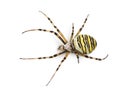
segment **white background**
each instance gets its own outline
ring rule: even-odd
[[[120,61],[119,57],[120,47],[120,33],[119,35],[120,29],[120,7],[119,0],[1,0],[0,3],[0,94],[61,94],[120,94]],[[100,57],[104,57],[107,53],[109,56],[106,60],[102,61],[98,61],[87,59],[83,57],[80,57],[80,64],[77,64],[77,61],[75,55],[70,55],[65,62],[64,62],[54,78],[47,88],[45,85],[49,80],[52,75],[59,64],[64,55],[62,55],[53,59],[39,60],[31,60],[33,61],[27,60],[26,61],[18,59],[21,57],[29,57],[48,56],[58,52],[57,47],[62,44],[55,36],[49,33],[41,32],[31,32],[24,34],[20,34],[24,31],[29,29],[40,28],[54,30],[52,26],[48,21],[42,14],[38,12],[40,10],[47,14],[53,21],[58,27],[68,40],[71,32],[71,26],[74,21],[75,25],[75,33],[79,29],[88,13],[90,15],[84,29],[82,30],[81,34],[88,34],[94,36],[98,44],[96,50],[89,56]]]

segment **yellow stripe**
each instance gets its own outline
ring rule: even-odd
[[[97,43],[95,39],[94,38],[94,42],[95,48],[97,45]]]
[[[80,42],[80,39],[79,40],[77,38],[79,37],[80,38],[79,36],[74,38],[74,46],[77,51],[79,51],[80,53],[83,53],[83,51],[82,48],[79,47],[79,45],[78,45],[78,40]],[[81,43],[80,44],[81,44]]]
[[[90,36],[88,36],[88,40],[90,48],[90,53],[92,50],[90,39]]]
[[[83,54],[85,51],[85,49],[83,40],[83,36],[80,35],[81,42],[83,50]]]

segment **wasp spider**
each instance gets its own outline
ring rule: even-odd
[[[53,58],[58,56],[62,54],[65,54],[64,58],[62,59],[60,63],[56,69],[54,73],[46,85],[47,86],[51,81],[55,75],[56,73],[59,69],[61,65],[66,59],[70,53],[74,53],[76,56],[79,64],[79,56],[81,56],[92,59],[101,61],[102,60],[106,59],[109,56],[107,55],[103,58],[98,58],[89,56],[86,54],[89,54],[96,48],[97,44],[96,40],[91,36],[89,35],[80,34],[80,33],[82,30],[86,22],[89,15],[88,14],[84,21],[83,25],[81,27],[78,31],[76,35],[74,37],[74,24],[72,24],[72,31],[69,42],[64,36],[62,33],[53,22],[46,14],[41,11],[40,11],[48,20],[50,22],[57,32],[51,31],[53,30],[39,29],[33,29],[22,32],[25,33],[31,31],[41,31],[48,32],[52,33],[61,40],[63,44],[58,47],[58,50],[60,50],[60,52],[51,56],[44,57],[30,58],[21,58],[19,59],[27,60],[42,59]]]

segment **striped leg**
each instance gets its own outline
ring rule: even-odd
[[[99,58],[93,57],[86,55],[81,55],[84,57],[96,60],[100,61],[106,59],[108,57],[108,53],[104,58]]]
[[[77,36],[82,30],[86,22],[89,15],[90,14],[88,14],[84,21],[83,25],[82,26],[79,30],[75,36]]]
[[[65,44],[65,42],[61,37],[60,35],[53,31],[44,29],[30,29],[32,30],[28,30],[21,33],[23,34],[30,31],[41,31],[48,32],[52,33],[56,36]]]
[[[80,62],[79,61],[79,56],[76,52],[75,55],[76,53],[76,57],[79,65]]]
[[[51,19],[44,13],[42,11],[38,11],[40,12],[46,17],[56,30],[61,36],[63,39],[66,45],[67,41],[66,38],[64,36],[61,32],[57,27],[58,26],[55,26]]]
[[[70,43],[72,41],[74,34],[74,23],[72,23],[72,31],[70,39]]]
[[[70,41],[71,43],[74,35],[74,23],[72,23],[72,31],[70,39]],[[77,53],[75,53],[78,63],[79,63],[79,54]]]
[[[65,56],[61,61],[61,62],[58,66],[54,73],[47,84],[46,85],[47,87],[55,75],[56,73],[59,69],[61,65],[66,59],[69,54],[69,51],[68,53],[67,51]]]
[[[67,51],[63,51],[63,52],[58,53],[51,56],[46,57],[42,57],[32,58],[21,58],[19,59],[25,60],[29,60],[42,59],[53,58],[58,56],[66,52]]]

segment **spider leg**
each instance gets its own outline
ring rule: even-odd
[[[104,58],[99,58],[93,57],[86,55],[82,55],[82,56],[87,58],[96,60],[100,61],[106,59],[108,57],[108,53]]]
[[[31,60],[38,59],[42,59],[53,58],[58,56],[66,52],[67,51],[63,51],[63,52],[58,53],[51,56],[46,57],[42,57],[32,58],[21,58],[19,59],[26,60]]]
[[[79,61],[79,54],[75,53],[76,55],[76,57],[79,65],[80,62]]]
[[[72,31],[70,39],[70,43],[72,41],[74,34],[74,23],[72,23]]]
[[[77,36],[82,30],[86,22],[89,15],[90,14],[88,14],[84,21],[83,25],[82,26],[79,30],[75,36]]]
[[[69,54],[69,52],[66,52],[65,56],[64,57],[61,61],[54,73],[47,84],[46,85],[47,87],[55,75],[56,73],[59,69],[61,65],[66,59]]]
[[[57,27],[58,26],[55,26],[53,22],[46,14],[41,11],[38,12],[40,12],[44,15],[53,26],[56,30],[61,36],[63,39],[66,45],[67,41],[66,38],[64,36],[61,32]]]
[[[52,33],[56,36],[65,44],[65,42],[58,33],[55,32],[50,30],[42,29],[30,29],[32,30],[28,30],[21,33],[23,34],[30,31],[41,31],[48,32]]]

